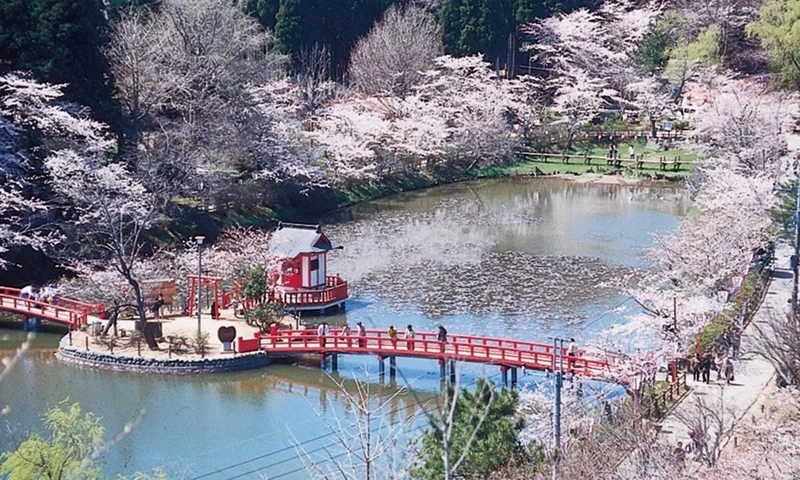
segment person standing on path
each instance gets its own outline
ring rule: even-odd
[[[701,355],[698,351],[693,359],[692,363],[693,381],[698,382],[700,381],[701,376],[702,364],[702,360]]]
[[[793,318],[793,307],[792,303],[791,298],[787,299],[787,303],[786,303],[784,311],[787,322],[791,322]]]
[[[409,324],[405,333],[405,337],[407,340],[407,350],[411,351],[414,350],[415,343],[414,340],[415,336],[415,332],[411,324]]]
[[[157,298],[154,302],[151,308],[155,319],[161,318],[161,310],[165,303],[163,295],[159,294]]]
[[[730,337],[730,341],[732,349],[733,359],[738,360],[741,343],[741,335],[738,329],[734,328],[731,332]]]
[[[710,382],[710,373],[712,361],[710,353],[707,353],[703,358],[701,366],[702,374],[702,381],[707,384]]]
[[[630,159],[633,160],[635,159],[635,146],[632,144],[631,143],[628,150]]]
[[[722,352],[718,352],[714,361],[717,372],[717,381],[722,380],[723,371],[725,363],[725,357]]]
[[[359,348],[366,348],[366,330],[362,322],[358,321],[360,322],[357,322],[357,326],[358,344]]]
[[[724,377],[726,380],[727,384],[731,384],[734,380],[734,365],[732,360],[730,357],[726,357],[724,367]]]

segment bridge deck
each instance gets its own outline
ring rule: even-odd
[[[333,331],[322,339],[313,330],[283,330],[276,337],[264,336],[260,338],[260,348],[270,355],[289,356],[305,354],[369,354],[387,357],[392,356],[455,360],[511,367],[522,367],[541,371],[554,369],[554,346],[540,343],[497,338],[460,335],[448,335],[446,343],[438,341],[435,332],[418,332],[413,340],[404,338],[391,339],[386,331],[368,330],[366,336],[342,336],[340,331]],[[564,369],[585,377],[610,378],[612,372],[617,370],[615,357],[609,354],[605,359],[582,355],[568,356],[565,348],[562,352]]]
[[[5,287],[0,287],[0,310],[12,312],[32,317],[36,317],[63,324],[75,330],[88,322],[89,314],[95,307],[85,303],[65,298],[57,298],[53,304],[20,297],[20,289]]]

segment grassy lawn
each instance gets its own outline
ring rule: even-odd
[[[609,166],[602,160],[592,160],[592,165],[586,165],[578,158],[570,159],[570,163],[564,165],[559,158],[549,158],[547,162],[538,158],[534,159],[522,157],[515,165],[500,167],[490,167],[478,170],[473,174],[478,177],[510,176],[521,175],[537,175],[537,169],[543,174],[570,173],[576,174],[591,173],[606,173],[618,170],[624,170],[626,175],[635,177],[641,174],[651,174],[655,173],[664,174],[670,177],[685,177],[691,174],[694,168],[694,163],[682,163],[679,171],[672,171],[669,166],[666,172],[661,171],[658,164],[645,164],[640,170],[629,164],[624,164],[619,168]],[[644,161],[658,161],[660,157],[665,156],[668,162],[672,162],[676,157],[680,157],[682,162],[695,162],[698,156],[697,151],[686,149],[674,149],[664,150],[652,148],[636,144],[636,155],[644,155]],[[570,155],[583,155],[585,151],[591,156],[605,157],[608,152],[607,146],[578,147],[571,150]],[[621,156],[627,157],[627,144],[622,144],[620,148]]]

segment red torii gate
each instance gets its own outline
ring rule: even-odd
[[[214,293],[212,307],[212,314],[214,319],[219,320],[220,316],[221,301],[219,294],[219,283],[224,279],[220,277],[206,276],[199,277],[195,275],[190,274],[186,276],[190,281],[190,287],[188,307],[188,316],[190,317],[194,316],[195,309],[194,311],[198,288],[213,286]],[[199,304],[197,308],[202,308]],[[215,304],[217,308],[213,308]]]

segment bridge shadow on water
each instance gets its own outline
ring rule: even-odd
[[[18,315],[7,313],[0,314],[0,329],[16,330],[23,331],[30,331],[27,329],[22,315]],[[45,320],[40,322],[36,327],[35,332],[44,333],[60,334],[62,335],[67,333],[69,329],[66,325],[53,323]]]

